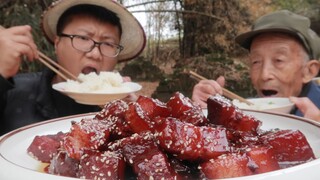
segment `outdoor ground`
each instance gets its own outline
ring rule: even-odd
[[[148,82],[144,81],[142,82],[136,82],[138,83],[143,86],[142,87],[141,91],[138,92],[137,95],[142,95],[146,96],[151,97],[152,93],[155,91],[159,84],[159,82]]]

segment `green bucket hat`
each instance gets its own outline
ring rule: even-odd
[[[307,51],[311,59],[315,59],[319,60],[320,56],[320,39],[318,35],[314,31],[309,28],[311,23],[309,18],[293,13],[287,10],[282,10],[280,11],[274,12],[263,16],[256,20],[253,26],[251,31],[242,34],[236,37],[235,41],[243,47],[250,50],[251,43],[254,37],[261,33],[270,32],[280,32],[290,34],[295,36],[300,39],[302,44]]]

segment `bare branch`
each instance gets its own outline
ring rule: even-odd
[[[150,1],[141,3],[135,4],[128,6],[126,6],[126,8],[130,8],[138,6],[146,5],[147,4],[158,3],[172,1],[176,1],[174,0],[156,0],[154,1]]]
[[[161,12],[172,12],[185,13],[196,14],[204,16],[209,16],[207,17],[213,18],[218,20],[223,21],[223,19],[219,17],[209,14],[193,11],[183,10],[136,10],[134,11],[129,11],[132,13],[146,13]]]

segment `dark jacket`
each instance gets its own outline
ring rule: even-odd
[[[308,97],[320,110],[320,86],[318,86],[315,82],[311,81],[311,82],[307,84],[304,86],[302,91],[299,97]],[[300,110],[299,110],[295,107],[291,112],[291,114],[294,114],[298,116],[303,116],[303,115]]]
[[[97,106],[93,106],[78,104],[72,99],[52,89],[51,81],[52,81],[54,74],[51,70],[46,69],[42,72],[22,74],[17,75],[9,81],[0,76],[0,97],[1,95],[0,104],[0,135],[20,127],[45,120],[71,115],[92,112],[96,112],[101,109]]]

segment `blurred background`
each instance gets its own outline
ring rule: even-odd
[[[320,35],[320,0],[218,0],[117,0],[122,4],[141,22],[147,35],[147,44],[143,53],[134,60],[118,64],[117,68],[122,75],[129,76],[135,81],[143,84],[143,89],[140,93],[166,102],[174,92],[179,91],[191,98],[192,88],[198,82],[188,75],[188,71],[192,70],[205,77],[215,79],[222,74],[227,80],[226,88],[244,97],[254,97],[255,93],[251,85],[248,72],[248,68],[246,64],[247,52],[237,45],[233,40],[237,35],[250,29],[251,25],[255,19],[269,12],[282,9],[287,9],[310,18],[312,22],[311,28]],[[5,27],[28,24],[33,27],[33,35],[40,51],[55,59],[52,45],[44,37],[39,26],[42,13],[54,0],[0,0],[0,24]],[[40,71],[43,67],[41,63],[24,61],[20,69],[20,73],[36,71]]]

